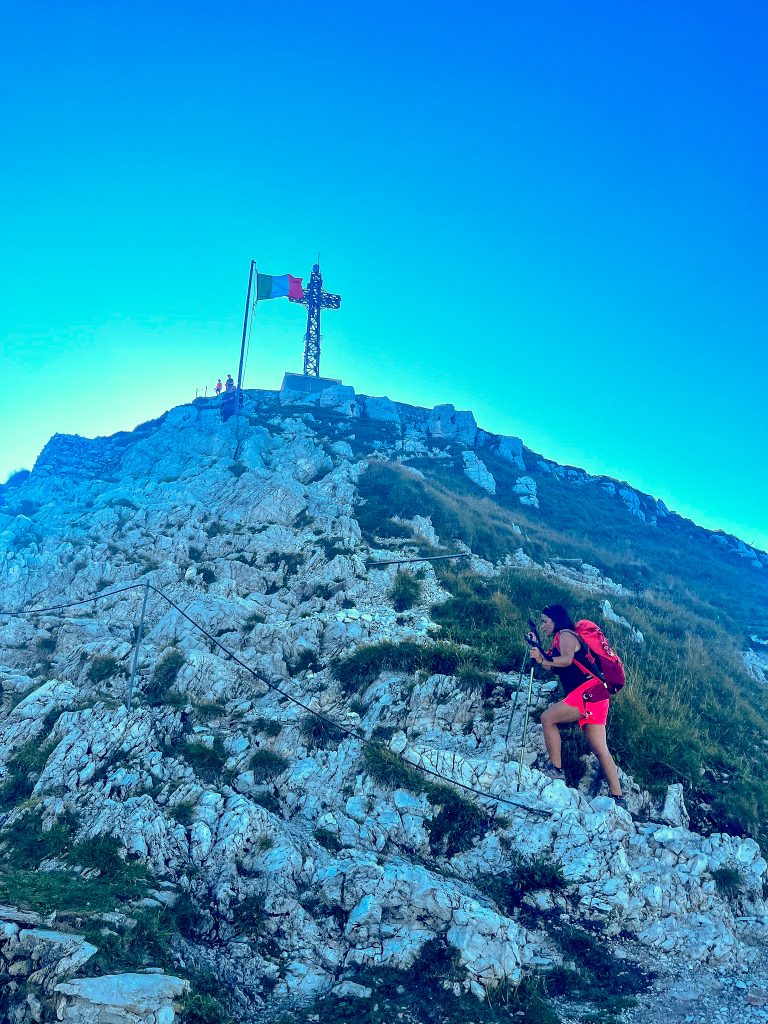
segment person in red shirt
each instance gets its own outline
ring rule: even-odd
[[[216,385],[214,390],[216,394],[218,397],[221,393],[223,387],[221,379],[219,378]]]

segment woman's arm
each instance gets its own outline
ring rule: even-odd
[[[561,631],[559,640],[560,656],[551,658],[536,649],[532,649],[531,656],[543,667],[548,670],[567,667],[572,664],[574,658],[580,647],[580,642],[576,635],[569,631]]]

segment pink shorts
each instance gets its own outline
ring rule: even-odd
[[[595,685],[596,680],[592,677],[572,691],[564,698],[562,702],[577,709],[582,713],[578,723],[581,729],[586,725],[606,725],[610,701],[606,699],[594,702],[590,701],[584,701],[583,695],[586,690]]]

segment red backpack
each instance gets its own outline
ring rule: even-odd
[[[626,683],[625,671],[621,660],[612,648],[601,629],[591,620],[580,620],[575,624],[574,631],[578,637],[589,649],[585,665],[574,659],[574,664],[587,675],[593,675],[604,683],[609,694],[616,694]]]

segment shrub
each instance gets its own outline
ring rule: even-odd
[[[560,865],[549,857],[529,857],[518,855],[513,858],[512,869],[491,875],[483,875],[478,878],[478,885],[485,892],[510,916],[515,916],[515,911],[521,904],[523,898],[527,893],[542,890],[561,891],[568,886]]]
[[[252,632],[256,625],[264,624],[266,621],[266,616],[260,612],[253,612],[248,615],[243,624],[243,629],[248,632]]]
[[[309,671],[316,672],[322,667],[318,658],[317,653],[308,649],[301,651],[296,660],[287,666],[291,675],[295,676],[301,673]]]
[[[283,566],[287,575],[293,575],[305,561],[305,557],[303,554],[287,552],[270,552],[265,559],[265,565],[276,570]]]
[[[327,719],[313,714],[308,714],[301,721],[299,727],[300,732],[309,750],[325,748],[332,744],[338,744],[345,737],[342,729]]]
[[[735,901],[744,891],[744,880],[741,874],[737,868],[730,866],[723,866],[712,871],[711,874],[716,886],[717,890],[721,897],[731,902]]]
[[[212,747],[196,741],[188,741],[179,747],[178,751],[201,779],[206,782],[212,783],[221,780],[227,756],[221,741],[217,736]]]
[[[252,722],[254,730],[270,737],[276,737],[282,730],[282,725],[277,721],[263,717],[259,717]]]
[[[261,932],[267,919],[264,895],[259,894],[244,897],[234,908],[234,923],[237,928],[249,932]]]
[[[253,753],[249,762],[249,768],[254,774],[254,782],[259,783],[265,783],[284,772],[289,766],[288,759],[273,751],[261,747]]]
[[[173,818],[180,824],[186,828],[192,823],[196,806],[195,802],[189,801],[185,801],[167,808],[169,815]]]
[[[389,596],[396,611],[401,612],[411,608],[418,602],[421,594],[421,581],[412,574],[401,570],[397,572],[389,592]]]
[[[273,792],[267,791],[255,793],[251,795],[251,799],[256,803],[263,807],[271,813],[277,816],[281,814],[279,801]]]
[[[198,572],[199,578],[208,586],[216,582],[217,578],[213,569],[209,566],[203,566]]]
[[[185,1000],[178,1018],[179,1024],[231,1024],[232,1018],[227,1013],[221,1003],[216,997],[192,992]]]
[[[185,663],[185,658],[181,651],[176,648],[166,650],[159,662],[155,665],[151,678],[144,691],[145,697],[152,705],[171,704],[186,704],[186,698],[172,689],[179,672]]]
[[[87,678],[92,683],[97,684],[117,676],[126,676],[126,670],[114,657],[97,655],[92,661],[88,671]]]
[[[55,740],[41,743],[40,737],[31,739],[17,749],[7,762],[6,766],[7,774],[0,788],[0,807],[13,807],[31,795],[35,784],[57,744]]]
[[[200,562],[204,560],[205,554],[203,550],[194,545],[190,545],[188,552],[188,556],[192,562]]]

